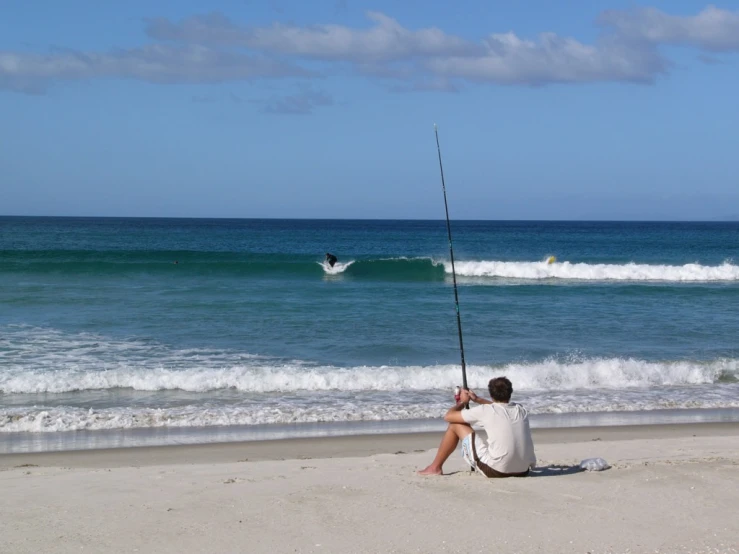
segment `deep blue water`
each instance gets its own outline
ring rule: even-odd
[[[437,416],[448,401],[449,389],[460,380],[458,341],[445,221],[366,221],[20,218],[0,218],[0,431],[77,429],[422,418]],[[502,372],[512,378],[519,396],[540,413],[668,408],[739,406],[739,223],[501,222],[452,222],[466,356],[471,385],[483,389],[488,378]],[[327,250],[337,255],[341,266],[328,274],[320,264]]]

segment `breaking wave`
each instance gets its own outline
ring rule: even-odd
[[[208,405],[195,404],[160,407],[133,406],[93,409],[69,406],[31,406],[0,408],[0,433],[122,429],[200,427],[278,424],[386,421],[419,420],[441,417],[451,403],[451,391],[413,395],[395,395],[392,399],[376,393],[361,393],[325,395],[322,403],[296,403],[294,398],[287,399],[273,396],[236,404]],[[553,414],[640,411],[667,409],[684,409],[739,408],[739,383],[730,383],[716,389],[709,394],[697,393],[693,387],[671,387],[645,392],[641,389],[619,390],[593,389],[586,394],[537,392],[532,391],[516,393],[516,400],[523,403],[532,414]]]
[[[318,391],[412,391],[450,389],[459,382],[459,367],[451,365],[423,366],[359,366],[349,367],[317,366],[297,361],[275,364],[260,360],[222,366],[215,360],[192,360],[191,367],[167,368],[150,361],[123,361],[108,369],[98,369],[92,361],[82,359],[70,367],[63,364],[55,370],[41,371],[27,368],[6,370],[0,376],[0,392],[7,394],[30,394],[119,389],[146,391],[177,390],[191,392],[203,392],[230,389],[247,393]],[[492,375],[507,375],[515,384],[517,390],[567,390],[597,388],[619,388],[706,384],[735,381],[739,372],[739,359],[720,359],[706,362],[692,361],[673,361],[659,362],[618,358],[592,358],[578,361],[564,362],[553,359],[530,363],[516,363],[497,366],[470,366],[466,369],[470,387],[484,390]]]
[[[88,333],[69,334],[53,330],[23,326],[7,326],[0,338],[0,433],[163,427],[190,427],[347,421],[383,421],[436,418],[449,406],[452,388],[460,383],[459,365],[375,366],[361,365],[346,367],[256,356],[232,350],[196,348],[178,349],[153,341],[137,339],[116,339]],[[624,357],[585,357],[571,356],[493,365],[472,365],[467,368],[469,386],[484,395],[490,377],[506,374],[514,383],[515,399],[524,403],[534,413],[554,413],[639,410],[666,408],[716,408],[739,407],[739,358],[728,357],[704,360],[651,361]]]
[[[0,251],[0,271],[42,274],[97,275],[101,276],[136,273],[178,275],[220,275],[246,277],[253,275],[283,275],[295,277],[314,278],[324,273],[348,278],[396,281],[443,281],[451,271],[451,262],[431,257],[360,258],[339,262],[331,269],[313,257],[302,255],[278,255],[214,252],[164,251],[112,251],[108,252],[66,251]],[[694,263],[679,265],[647,264],[643,263],[601,264],[558,261],[551,263],[549,258],[542,261],[469,260],[455,262],[457,276],[475,278],[501,278],[531,281],[554,280],[589,281],[674,282],[739,282],[739,267],[728,260],[719,265],[711,266]]]
[[[509,278],[527,280],[543,280],[550,279],[600,281],[636,281],[693,282],[739,281],[739,267],[727,261],[717,266],[706,266],[694,263],[682,265],[657,265],[632,263],[624,264],[598,264],[559,262],[550,263],[546,260],[539,262],[471,261],[455,262],[455,269],[458,275],[469,277]],[[444,263],[445,271],[451,274],[451,264]]]

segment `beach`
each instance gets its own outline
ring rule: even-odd
[[[539,464],[532,478],[488,480],[469,472],[460,456],[452,455],[442,477],[420,477],[415,472],[431,460],[440,437],[438,433],[376,435],[5,455],[0,457],[0,553],[51,552],[452,552],[713,553],[738,552],[739,536],[735,510],[739,487],[739,423],[715,423],[540,429],[533,431]],[[583,458],[604,457],[612,467],[603,472],[579,472],[577,466]]]
[[[469,2],[303,2],[255,2],[16,2],[3,3],[0,43],[0,85],[4,109],[0,210],[0,554],[232,553],[739,554],[739,158],[735,154],[739,0],[722,5],[658,2]]]

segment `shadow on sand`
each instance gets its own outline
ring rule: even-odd
[[[578,465],[571,466],[567,465],[549,465],[537,467],[531,471],[527,477],[542,477],[563,476],[587,471]],[[474,476],[475,472],[471,470],[457,470],[459,471],[446,472],[442,475],[447,476],[457,475],[460,474],[464,475],[468,474]]]
[[[548,465],[546,466],[536,467],[529,473],[529,477],[545,477],[569,475],[586,471],[578,465],[571,466],[567,465]]]

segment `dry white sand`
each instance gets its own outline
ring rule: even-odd
[[[460,457],[454,455],[444,468],[450,475],[424,478],[414,472],[431,461],[439,435],[376,436],[213,445],[0,456],[0,553],[77,552],[207,553],[254,552],[352,552],[639,553],[739,553],[739,424],[712,424],[540,431],[535,434],[539,466],[576,464],[585,457],[602,456],[614,467],[598,474],[545,467],[534,478],[489,480],[467,472]]]

